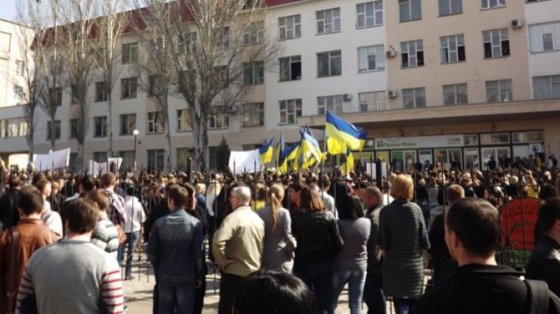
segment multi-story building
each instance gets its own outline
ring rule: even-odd
[[[560,0],[534,1],[490,0],[482,1],[450,0],[429,1],[413,0],[384,1],[345,0],[267,0],[268,6],[263,22],[265,35],[277,42],[274,66],[270,69],[254,63],[245,80],[248,92],[237,107],[211,117],[209,124],[210,167],[214,167],[214,149],[224,137],[232,149],[250,149],[274,135],[277,139],[282,133],[289,142],[299,140],[298,126],[308,125],[317,128],[316,137],[323,141],[324,112],[329,109],[366,130],[370,139],[359,158],[392,160],[403,170],[417,162],[461,167],[477,165],[481,167],[492,155],[503,164],[515,157],[529,157],[536,152],[547,155],[560,153],[560,34]],[[160,114],[152,97],[138,88],[138,80],[127,69],[143,51],[134,37],[127,34],[122,41],[122,70],[114,90],[113,123],[108,127],[106,95],[101,94],[98,81],[90,86],[91,107],[88,121],[89,127],[84,152],[87,159],[103,160],[107,154],[107,131],[113,129],[115,150],[129,165],[134,158],[134,129],[139,129],[137,163],[163,168],[165,146]],[[182,165],[194,144],[184,101],[171,97],[172,165]],[[74,152],[79,148],[72,136],[72,111],[69,90],[62,94],[62,106],[57,114],[59,127],[57,148],[71,147]],[[37,119],[36,152],[49,150],[46,116],[42,112]],[[5,154],[25,150],[25,137],[10,138],[4,135],[0,137],[0,153]],[[0,117],[17,117],[17,107],[0,108]]]
[[[22,107],[17,105],[24,103],[27,90],[26,78],[28,66],[31,62],[26,47],[28,47],[32,36],[32,31],[28,28],[14,22],[0,19],[0,157],[7,161],[9,153],[26,153],[28,149],[26,138],[28,131],[28,122],[24,117],[24,113]]]

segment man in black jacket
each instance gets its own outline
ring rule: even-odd
[[[468,313],[488,314],[501,313],[517,314],[528,313],[534,303],[549,308],[543,313],[560,313],[560,299],[545,286],[543,290],[528,288],[529,283],[522,280],[521,274],[509,267],[496,265],[495,250],[499,243],[500,231],[500,216],[498,210],[485,200],[468,198],[457,200],[449,210],[446,217],[445,226],[445,239],[451,255],[458,263],[459,267],[453,276],[446,282],[428,292],[416,303],[414,314],[424,314],[453,313],[457,314]],[[540,282],[541,289],[544,283]]]
[[[12,227],[17,225],[19,221],[19,216],[17,210],[16,202],[20,192],[20,188],[21,180],[18,174],[11,174],[8,181],[9,188],[0,198],[0,223],[2,227],[2,230],[6,230]]]
[[[531,255],[529,261],[527,268],[527,277],[534,279],[544,280],[553,292],[560,296],[560,197],[556,197],[547,200],[545,204],[540,209],[538,215],[538,223],[542,232],[541,236],[538,238],[536,246]]]

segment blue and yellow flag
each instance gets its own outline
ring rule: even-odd
[[[344,175],[348,175],[354,168],[355,161],[351,150],[348,149],[345,156],[345,162],[340,166],[342,171]]]
[[[274,137],[272,137],[264,144],[259,148],[260,157],[263,164],[266,164],[272,162],[274,154],[273,153],[273,145]]]
[[[360,128],[358,128],[352,124],[340,118],[329,111],[327,111],[326,118],[325,132],[327,139],[327,149],[329,153],[334,155],[339,154],[346,154],[348,150],[361,150],[365,143],[367,137],[365,132]]]
[[[322,158],[321,150],[318,142],[309,129],[310,128],[305,128],[300,131],[301,138],[300,143],[300,162],[302,169],[307,169],[316,164],[321,162]]]
[[[293,143],[295,144],[289,146],[285,146],[283,150],[279,152],[278,165],[278,169],[280,173],[287,173],[288,171],[288,162],[291,161],[296,160],[299,154],[299,150],[300,146],[299,143]]]

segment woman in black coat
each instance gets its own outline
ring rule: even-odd
[[[393,297],[395,308],[397,314],[410,313],[416,299],[422,295],[423,289],[423,257],[422,250],[429,250],[429,241],[426,226],[421,208],[415,203],[410,201],[413,197],[414,188],[412,178],[406,175],[398,175],[392,183],[390,194],[395,199],[392,203],[384,207],[380,215],[379,237],[378,242],[384,252],[383,275],[383,288],[386,295]]]

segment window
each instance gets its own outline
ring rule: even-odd
[[[138,44],[139,43],[136,42],[132,43],[127,43],[122,45],[122,63],[125,64],[136,63],[138,60]]]
[[[0,51],[9,53],[10,52],[11,40],[11,34],[9,33],[4,32],[0,32]]]
[[[340,31],[340,8],[334,8],[332,9],[322,10],[316,12],[317,26],[317,33],[322,34],[338,32]]]
[[[444,105],[468,104],[467,86],[466,82],[461,84],[443,85],[443,93]]]
[[[457,14],[461,14],[462,12],[462,0],[439,0],[439,15],[442,16],[452,15]]]
[[[123,114],[125,115],[120,115],[120,135],[132,135],[134,130],[136,129],[136,114]]]
[[[57,75],[62,74],[64,66],[64,60],[60,57],[56,58],[53,56],[51,56],[49,60],[50,68],[50,74]]]
[[[542,52],[547,51],[560,50],[560,22],[554,22],[552,23],[548,23],[533,25],[529,25],[529,36],[530,46],[531,52]]]
[[[185,35],[181,34],[178,35],[177,50],[178,53],[181,54],[186,52],[190,52],[193,53],[196,51],[196,47],[198,43],[198,36],[197,32],[190,32]]]
[[[247,26],[244,31],[243,41],[244,45],[257,45],[262,43],[263,39],[264,26],[264,22],[262,21],[258,21],[256,22],[252,22],[248,25]]]
[[[181,110],[177,110],[177,131],[192,131],[192,127],[190,121],[190,110],[188,109],[185,109]]]
[[[22,76],[24,75],[25,63],[23,61],[17,60],[15,62],[15,69],[16,75]]]
[[[107,101],[108,97],[107,98],[107,93],[105,89],[105,83],[102,81],[95,83],[95,100],[96,102],[100,102]]]
[[[54,138],[56,139],[60,139],[61,135],[61,121],[59,120],[55,120],[54,123],[54,130],[55,134]],[[51,140],[52,136],[52,131],[51,129],[52,121],[47,121],[47,140]]]
[[[50,88],[49,91],[51,104],[55,106],[61,106],[62,104],[62,88],[60,87],[56,87],[58,88]]]
[[[421,20],[421,0],[399,0],[399,10],[400,22],[404,22],[416,20]]]
[[[380,91],[378,92],[367,92],[359,93],[358,96],[360,111],[361,112],[373,111],[384,110],[388,109],[387,106],[386,91]]]
[[[137,78],[135,77],[130,77],[132,78],[127,78],[121,79],[121,98],[124,99],[136,98],[137,92]]]
[[[279,18],[279,36],[280,40],[283,40],[299,38],[301,37],[301,17],[298,13],[298,15],[294,15],[290,16],[282,17]]]
[[[70,105],[75,105],[79,103],[79,99],[78,94],[79,94],[77,85],[71,85],[70,90],[71,88],[71,100]]]
[[[229,70],[227,66],[215,66],[214,69],[213,77],[215,80],[216,84],[221,85],[219,86],[224,86],[224,88],[228,88],[230,83],[229,74]]]
[[[6,120],[0,120],[0,138],[11,137],[15,137],[26,136],[28,133],[28,124],[25,118],[11,118]]]
[[[441,47],[441,62],[444,64],[451,63],[455,63],[466,60],[465,52],[464,39],[464,35],[460,34],[461,35],[454,35],[450,36],[440,37]]]
[[[165,150],[161,149],[153,149],[151,150],[147,150],[148,164],[148,171],[160,171],[164,169]]]
[[[383,2],[380,0],[375,1],[367,2],[357,4],[357,28],[364,28],[368,27],[379,26],[383,24]]]
[[[102,151],[100,152],[93,152],[93,159],[95,162],[99,162],[99,163],[107,161],[107,153],[106,151]]]
[[[512,100],[512,80],[496,80],[492,81],[486,81],[487,102],[506,102]]]
[[[150,112],[148,113],[147,126],[147,133],[150,134],[159,133],[163,133],[165,129],[164,126],[164,118],[162,110],[157,112]]]
[[[75,119],[70,119],[70,139],[79,137],[78,136],[79,130],[78,126],[79,124],[79,120],[74,118]]]
[[[317,54],[318,62],[318,77],[324,77],[341,75],[341,53],[340,49],[335,51],[332,51],[320,53]]]
[[[97,116],[99,117],[94,117],[94,137],[106,137],[107,135],[107,117],[105,116]]]
[[[291,99],[289,100],[281,100],[279,104],[280,106],[280,124],[295,124],[297,121],[297,117],[300,117],[302,114],[302,99]]]
[[[150,75],[148,79],[149,81],[149,86],[148,95],[152,97],[155,96],[161,96],[164,92],[164,88],[162,78],[160,75]]]
[[[301,79],[302,69],[301,60],[301,56],[292,56],[279,59],[280,71],[280,81],[286,81],[299,80]]]
[[[551,76],[545,76],[533,77],[533,81],[534,99],[560,98],[560,75],[555,75]]]
[[[244,68],[244,85],[258,85],[263,84],[264,80],[264,63],[261,61],[257,61],[243,64]]]
[[[247,103],[243,104],[242,111],[242,123],[243,127],[249,127],[264,126],[264,103]]]
[[[326,114],[326,111],[331,111],[335,113],[341,113],[343,112],[343,108],[342,95],[335,95],[331,96],[325,96],[317,97],[318,111],[318,115],[322,115]]]
[[[133,169],[135,157],[134,152],[135,154],[134,150],[130,150],[132,151],[120,151],[116,154],[123,159],[122,160],[121,169],[125,169],[128,171],[132,169]]]
[[[23,87],[19,85],[14,85],[14,96],[17,103],[19,103],[23,101],[25,95],[24,92]]]
[[[230,32],[229,27],[223,27],[219,29],[218,29],[215,33],[217,37],[217,42],[218,46],[224,49],[230,48],[229,47],[229,40]]]
[[[187,170],[187,167],[189,158],[194,159],[195,156],[193,148],[181,147],[180,147],[176,149],[177,163],[177,169],[180,170]]]
[[[229,127],[229,118],[226,106],[213,106],[209,114],[208,124],[208,128],[211,129],[225,129]]]
[[[403,107],[406,109],[423,108],[426,106],[425,93],[425,88],[420,88],[402,89],[403,99]]]
[[[372,46],[358,48],[358,72],[364,72],[380,70],[384,70],[385,66],[385,54],[383,45],[378,45]]]
[[[505,0],[481,0],[482,8],[493,8],[498,7],[505,6]]]
[[[401,42],[401,57],[402,61],[401,66],[404,68],[409,68],[422,66],[424,65],[423,40],[414,40],[416,41]]]
[[[497,29],[495,30],[483,31],[484,53],[484,58],[497,58],[510,55],[510,47],[508,37],[508,29]]]

